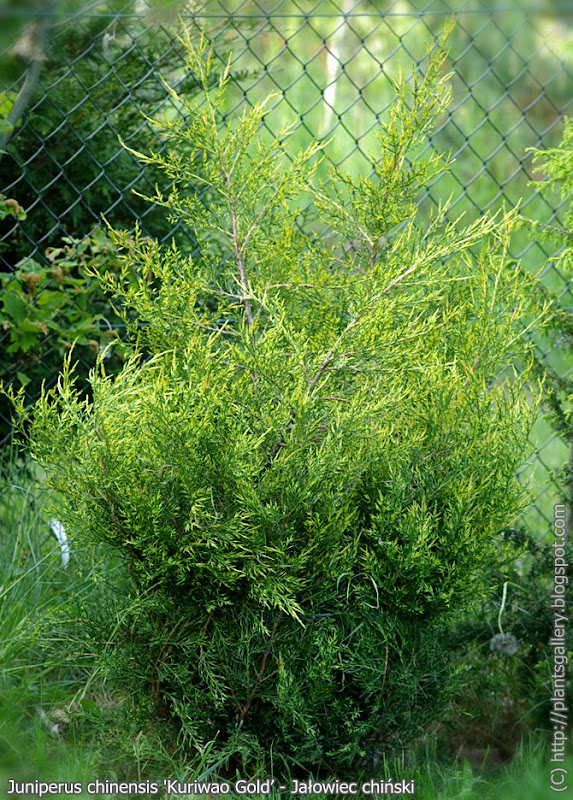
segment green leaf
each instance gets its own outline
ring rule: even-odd
[[[17,379],[19,380],[22,386],[25,386],[30,383],[31,379],[29,376],[24,373],[20,371],[19,370],[16,374]]]
[[[23,353],[27,353],[32,349],[37,347],[40,337],[38,333],[28,332],[24,332],[18,339],[18,346],[19,350]]]
[[[43,290],[39,292],[36,298],[36,302],[38,306],[49,310],[56,311],[62,308],[71,302],[64,291],[60,291],[43,289]]]
[[[27,316],[28,310],[27,303],[14,291],[6,291],[2,299],[4,310],[8,315],[17,325],[21,325]]]

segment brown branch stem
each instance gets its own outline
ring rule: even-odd
[[[243,294],[240,299],[244,306],[248,327],[252,326],[254,319],[249,296],[250,292],[243,256],[244,247],[239,244],[238,220],[234,193],[231,179],[231,175],[227,168],[223,152],[221,155],[221,164],[225,180],[228,190],[228,199],[232,226],[231,241],[233,252],[239,271],[240,284]]]
[[[256,695],[257,690],[263,682],[273,676],[276,673],[272,673],[266,677],[264,676],[267,660],[271,650],[274,641],[274,637],[280,621],[277,619],[271,633],[269,642],[263,656],[260,668],[253,687],[247,697],[245,704],[242,708],[240,716],[240,719],[243,720],[248,712]]]

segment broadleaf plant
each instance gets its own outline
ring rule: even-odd
[[[329,185],[316,185],[313,174],[322,149],[316,144],[291,159],[287,158],[288,129],[271,141],[259,134],[268,103],[258,103],[236,120],[224,115],[226,74],[215,87],[209,79],[211,53],[186,41],[188,65],[205,92],[202,102],[180,98],[186,121],[170,118],[159,123],[170,144],[163,153],[137,154],[176,181],[173,193],[152,200],[194,231],[201,253],[194,258],[140,237],[134,241],[115,235],[126,247],[123,270],[98,274],[128,326],[136,352],[117,376],[106,376],[103,357],[91,377],[92,399],[81,399],[70,367],[37,404],[29,430],[32,450],[61,499],[59,514],[71,538],[107,543],[124,557],[135,597],[111,652],[135,693],[140,691],[178,724],[182,740],[197,750],[216,740],[212,753],[246,769],[254,762],[314,770],[353,770],[369,763],[373,753],[402,745],[434,719],[449,695],[455,670],[448,632],[483,586],[490,567],[507,556],[500,532],[514,521],[527,497],[514,475],[524,456],[538,396],[529,379],[530,354],[524,333],[532,323],[523,275],[506,255],[514,214],[485,216],[470,225],[446,221],[447,202],[427,224],[418,219],[416,201],[424,185],[447,166],[447,159],[423,154],[425,135],[448,99],[443,45],[429,56],[426,73],[398,84],[396,104],[380,131],[373,178],[353,178],[334,171]],[[312,203],[328,228],[309,230],[301,211]]]

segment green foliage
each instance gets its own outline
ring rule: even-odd
[[[550,193],[559,195],[562,202],[559,214],[563,222],[563,225],[536,225],[535,230],[550,238],[560,246],[559,252],[552,260],[564,277],[570,278],[573,272],[573,119],[565,118],[562,141],[558,147],[546,150],[533,150],[536,164],[545,174],[545,179],[534,184],[545,196]]]
[[[288,129],[270,142],[258,136],[267,103],[259,103],[236,121],[222,118],[226,75],[213,87],[210,54],[184,37],[190,69],[205,93],[201,104],[173,93],[185,116],[157,123],[170,140],[167,151],[136,155],[176,182],[168,197],[158,192],[153,201],[193,230],[202,252],[196,259],[136,236],[135,243],[118,234],[117,243],[130,247],[120,270],[96,269],[103,286],[111,291],[132,337],[149,357],[132,356],[115,378],[106,374],[102,357],[91,375],[92,399],[86,401],[76,389],[69,361],[56,389],[42,394],[29,429],[32,450],[63,499],[61,517],[71,536],[109,544],[126,559],[135,598],[112,657],[133,691],[142,691],[180,725],[182,741],[199,749],[216,739],[219,754],[245,764],[272,759],[293,769],[350,769],[419,733],[447,699],[455,669],[448,635],[453,623],[483,587],[483,575],[508,549],[498,534],[518,514],[526,495],[515,478],[535,411],[535,392],[527,391],[529,354],[523,335],[531,323],[523,275],[506,256],[513,215],[485,217],[468,226],[444,222],[445,206],[425,226],[417,224],[415,199],[422,186],[446,165],[439,156],[419,158],[423,137],[447,99],[443,49],[432,55],[426,75],[398,85],[394,110],[380,132],[373,181],[332,175],[332,187],[312,184],[320,147],[313,144],[291,161],[284,156]],[[325,238],[299,226],[302,203],[310,199],[333,233]],[[11,393],[25,422],[24,399]]]
[[[454,700],[455,737],[460,748],[469,741],[502,753],[510,753],[525,732],[551,729],[550,704],[554,666],[550,641],[555,625],[553,604],[555,553],[548,520],[540,530],[538,521],[531,534],[523,524],[509,528],[503,533],[522,549],[521,556],[502,571],[496,564],[490,578],[492,593],[471,618],[463,620],[459,626],[460,650],[466,656],[465,681]],[[539,282],[536,294],[551,301],[551,311],[541,332],[536,331],[535,370],[542,377],[544,407],[555,429],[569,444],[573,439],[571,420],[571,402],[573,395],[570,378],[565,377],[570,359],[573,328],[570,311],[564,307],[566,299],[556,297]],[[554,267],[559,275],[570,278],[573,235],[573,209],[571,202],[573,187],[573,124],[566,120],[562,144],[555,148],[534,151],[536,166],[540,165],[547,178],[534,184],[542,198],[556,208],[562,203],[557,221],[549,225],[527,219],[528,235],[537,242],[550,242],[554,251],[556,243],[561,248],[542,270],[544,275]],[[548,501],[555,501],[556,486],[571,503],[571,465],[563,470],[561,461],[559,470],[550,474],[555,485],[547,492]],[[499,645],[502,636],[511,641],[509,650]],[[573,553],[569,540],[565,546],[569,564]],[[571,703],[571,685],[569,681],[566,687],[567,703]]]
[[[119,145],[118,135],[131,142],[133,136],[142,148],[158,143],[158,133],[149,126],[142,115],[154,116],[165,103],[165,91],[155,72],[156,65],[185,92],[197,91],[192,81],[180,85],[181,59],[167,30],[141,15],[129,16],[136,4],[130,0],[106,0],[95,15],[80,16],[79,22],[55,25],[52,19],[39,80],[0,160],[0,186],[11,186],[22,207],[32,210],[14,231],[6,224],[0,227],[0,238],[4,239],[3,258],[11,266],[30,255],[30,242],[45,246],[58,246],[63,236],[81,239],[100,224],[102,211],[119,227],[133,227],[135,220],[144,218],[147,231],[162,238],[171,231],[164,218],[132,195],[131,189],[147,190],[163,177],[151,169],[143,177],[140,165]],[[0,117],[8,114],[16,96],[9,85],[27,64],[19,49],[3,58],[3,82],[8,84],[0,96]]]
[[[84,269],[87,259],[114,261],[110,246],[101,230],[101,215],[104,211],[115,226],[132,228],[137,220],[160,239],[173,232],[160,209],[156,211],[130,191],[133,187],[142,191],[167,182],[159,170],[149,168],[143,176],[141,164],[119,144],[119,133],[128,143],[135,138],[141,147],[160,146],[164,134],[141,117],[158,115],[158,108],[173,114],[169,98],[155,71],[159,62],[164,75],[175,82],[182,94],[198,91],[193,76],[184,77],[181,58],[170,33],[159,24],[165,15],[156,14],[153,21],[141,14],[129,15],[135,4],[129,0],[107,0],[94,15],[80,16],[81,22],[56,24],[51,16],[42,17],[49,29],[41,63],[40,82],[35,83],[5,152],[0,153],[0,185],[9,186],[17,200],[0,195],[0,259],[5,266],[0,274],[3,295],[0,304],[0,368],[3,378],[25,384],[30,402],[38,398],[42,381],[53,384],[62,368],[63,357],[74,340],[82,366],[77,375],[86,378],[100,347],[116,340],[115,355],[121,357],[121,345],[109,326],[118,323],[113,310]],[[30,64],[31,28],[15,48],[3,56],[0,92],[0,137],[18,96],[10,87]],[[5,401],[0,402],[0,443],[11,433],[9,408]],[[193,247],[188,231],[176,231],[181,246]]]
[[[573,120],[565,117],[562,141],[558,147],[546,150],[534,150],[536,164],[540,165],[547,177],[544,181],[537,184],[540,189],[548,186],[557,190],[563,200],[569,200],[569,206],[565,208],[563,213],[564,227],[557,228],[549,226],[547,231],[567,245],[560,258],[567,258],[567,264],[571,264],[572,249],[570,240],[573,235],[573,205],[571,201],[573,194]]]
[[[14,217],[19,220],[25,220],[27,215],[25,211],[16,200],[12,198],[8,198],[4,195],[0,193],[0,220],[4,219],[9,215]]]
[[[0,669],[0,791],[8,790],[8,780],[73,780],[87,782],[100,775],[110,775],[116,767],[126,775],[128,769],[141,770],[142,764],[133,743],[136,735],[125,714],[117,720],[111,712],[120,702],[106,693],[94,665],[96,642],[88,642],[85,619],[88,611],[100,617],[117,614],[121,604],[117,575],[123,573],[122,565],[98,548],[81,549],[74,546],[68,565],[63,568],[61,548],[48,527],[48,495],[39,485],[39,475],[24,471],[20,460],[8,459],[9,449],[4,449],[0,463]],[[124,740],[132,734],[128,754],[117,746],[120,725]],[[102,718],[108,709],[101,726],[106,736],[93,723],[96,704]],[[69,625],[81,609],[83,625]],[[161,752],[160,743],[154,740],[153,745],[157,754]]]
[[[558,147],[547,150],[533,150],[536,162],[546,175],[545,179],[535,184],[544,196],[556,195],[564,202],[561,211],[563,225],[543,225],[533,222],[533,229],[540,238],[549,239],[560,247],[557,253],[550,261],[548,266],[554,266],[563,277],[570,280],[573,275],[573,120],[566,118],[562,141]],[[537,367],[544,377],[546,385],[545,396],[552,413],[552,420],[558,432],[569,442],[573,442],[573,391],[570,378],[563,378],[564,369],[558,371],[553,367],[552,360],[538,358]],[[546,349],[556,348],[561,353],[565,352],[570,359],[573,348],[573,318],[570,311],[559,298],[554,298],[554,308],[552,330],[549,336]]]
[[[547,543],[528,537],[526,557],[513,567],[510,577],[519,602],[507,609],[505,627],[519,642],[519,651],[513,667],[513,679],[505,685],[504,690],[515,705],[523,705],[523,700],[529,700],[528,719],[543,727],[549,720],[548,700],[552,678],[551,650],[548,643],[554,624],[554,613],[551,609],[554,575],[553,535]],[[573,442],[573,386],[570,372],[573,350],[573,319],[565,291],[561,297],[548,290],[543,290],[551,304],[551,314],[541,336],[536,337],[535,370],[543,380],[543,403],[553,430],[569,445],[569,460],[550,476],[569,509],[573,501],[573,466],[571,446]],[[543,199],[559,210],[557,221],[549,224],[526,220],[536,240],[550,242],[556,253],[545,266],[544,273],[555,269],[556,273],[569,282],[573,274],[573,120],[566,118],[561,143],[556,147],[545,150],[533,149],[535,166],[545,174],[544,180],[533,182]],[[565,545],[567,555],[566,560],[570,564],[573,544],[569,535]],[[567,696],[571,696],[571,685],[567,684]],[[571,648],[570,633],[568,639],[569,653]]]
[[[46,250],[46,264],[30,258],[21,263],[13,273],[0,273],[0,325],[4,333],[0,355],[0,371],[5,375],[15,376],[17,382],[24,387],[29,402],[35,400],[41,392],[42,383],[58,374],[67,355],[73,347],[82,364],[78,371],[86,384],[89,368],[95,363],[97,354],[105,348],[108,369],[117,369],[128,349],[119,338],[118,325],[120,321],[98,283],[89,273],[88,266],[97,264],[110,271],[118,268],[117,249],[108,236],[97,230],[92,236],[80,241],[66,238],[61,247]],[[1,398],[0,409],[5,420],[11,415],[5,398]],[[0,434],[9,433],[8,425],[2,425]]]
[[[496,569],[491,576],[492,593],[469,618],[462,620],[458,628],[460,656],[465,660],[464,682],[456,689],[450,715],[450,751],[475,748],[507,758],[526,735],[539,734],[552,728],[550,713],[554,664],[549,643],[555,627],[555,613],[552,608],[554,549],[549,542],[538,541],[532,536],[516,528],[505,532],[505,536],[517,541],[524,549],[520,557],[502,571]],[[571,684],[567,682],[567,702],[571,702]]]
[[[12,274],[3,274],[0,279],[3,286],[1,302],[1,326],[10,332],[10,341],[5,351],[21,361],[32,351],[34,361],[40,360],[45,353],[57,344],[59,361],[63,361],[63,354],[69,350],[74,342],[99,350],[102,337],[100,329],[101,315],[96,312],[98,304],[103,311],[109,309],[109,304],[98,285],[86,272],[86,262],[105,262],[107,268],[113,268],[115,256],[113,243],[103,233],[98,232],[80,242],[67,239],[62,247],[48,249],[46,256],[49,266],[45,266],[32,259],[27,260]],[[105,339],[115,335],[108,323]],[[20,381],[27,384],[31,378],[24,376]]]

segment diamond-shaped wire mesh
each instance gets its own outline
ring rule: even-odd
[[[285,123],[297,121],[291,144],[294,152],[316,138],[330,142],[325,149],[328,161],[350,171],[369,174],[377,129],[394,98],[394,82],[399,74],[425,68],[426,48],[438,39],[451,13],[457,22],[449,43],[453,101],[427,146],[451,152],[455,159],[451,172],[429,187],[421,203],[433,205],[453,195],[452,214],[480,215],[484,211],[521,202],[522,212],[532,219],[559,224],[560,199],[551,204],[528,182],[538,178],[528,148],[552,146],[559,141],[563,118],[572,100],[573,50],[573,12],[546,2],[526,9],[515,0],[487,7],[477,0],[388,0],[275,0],[269,4],[253,0],[222,0],[184,5],[181,16],[195,38],[205,35],[222,67],[230,56],[232,85],[229,95],[229,114],[274,92],[275,96],[264,123],[270,134],[277,134]],[[0,304],[0,369],[5,381],[27,382],[31,398],[38,375],[53,383],[66,346],[66,320],[80,318],[79,330],[88,344],[77,349],[87,368],[101,343],[97,330],[109,332],[117,323],[103,312],[94,322],[73,296],[77,265],[105,251],[105,243],[79,244],[102,226],[102,215],[115,227],[132,228],[137,220],[145,233],[167,241],[174,235],[182,247],[193,248],[192,236],[178,223],[170,223],[134,192],[150,192],[156,182],[165,190],[164,178],[143,167],[118,141],[139,150],[164,146],[146,119],[176,109],[162,82],[164,78],[180,92],[194,92],[174,29],[155,20],[142,0],[91,4],[88,10],[67,15],[54,10],[46,25],[47,34],[39,78],[0,164],[0,191],[26,210],[26,220],[8,214],[0,223],[0,271],[5,302]],[[534,433],[537,529],[551,519],[552,490],[546,478],[567,461],[567,448],[543,422]],[[525,226],[513,239],[513,250],[531,270],[548,263],[543,280],[570,305],[570,282],[548,260],[547,245],[533,239]],[[11,57],[13,76],[6,66],[0,108],[8,108],[23,89],[31,35],[23,32]],[[75,318],[71,312],[56,326],[35,318],[26,337],[15,329],[25,327],[26,302],[52,310],[58,290],[80,308]],[[0,438],[9,435],[8,410],[0,407]],[[572,367],[560,355],[554,367],[563,375]]]

